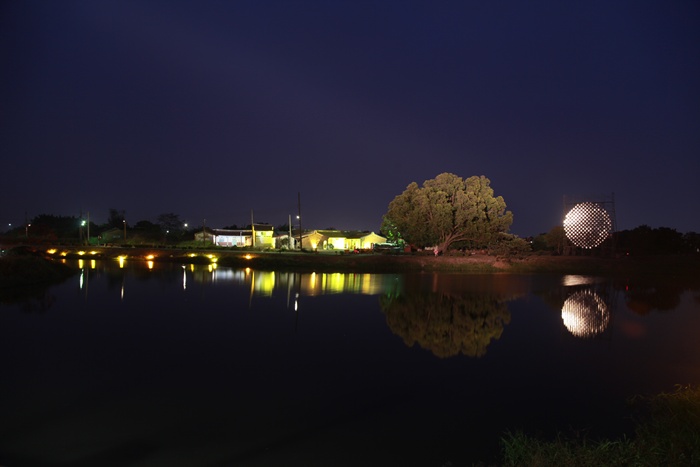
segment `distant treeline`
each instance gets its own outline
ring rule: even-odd
[[[177,214],[169,213],[159,215],[157,223],[143,220],[132,224],[124,222],[124,211],[111,209],[107,223],[99,225],[89,221],[87,217],[61,216],[42,214],[35,217],[25,225],[16,226],[4,233],[4,239],[21,239],[31,241],[70,243],[88,243],[88,231],[92,242],[106,230],[127,228],[130,241],[173,243],[192,240],[195,229],[182,221]],[[639,255],[671,255],[700,253],[700,234],[695,232],[682,233],[667,227],[652,228],[646,225],[642,225],[633,229],[614,232],[605,247],[611,247],[620,254]],[[533,252],[541,252],[562,253],[565,242],[564,230],[562,226],[556,226],[549,231],[530,239]],[[278,228],[285,232],[288,228],[287,224]]]
[[[700,253],[700,234],[695,232],[681,233],[674,229],[666,227],[652,228],[646,224],[633,229],[614,232],[609,240],[602,246],[608,250],[612,249],[619,254],[634,255],[680,255]],[[565,236],[563,227],[557,226],[547,233],[538,235],[532,239],[532,247],[534,251],[549,251],[555,253],[562,253],[565,243]]]

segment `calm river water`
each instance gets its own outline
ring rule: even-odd
[[[0,309],[0,465],[11,467],[74,466],[466,466],[479,460],[494,461],[499,453],[499,438],[510,429],[548,437],[556,433],[617,436],[630,428],[626,400],[633,395],[673,390],[676,384],[700,383],[700,288],[690,283],[622,280],[612,283],[595,277],[426,274],[307,274],[238,270],[199,265],[98,262],[85,261],[82,274],[29,298],[5,297]]]

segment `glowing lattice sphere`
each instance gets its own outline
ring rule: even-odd
[[[612,224],[611,219],[606,210],[598,204],[591,202],[583,202],[575,205],[566,215],[564,221],[564,229],[566,237],[576,246],[589,249],[597,247],[605,241],[609,236],[612,230]]]
[[[572,334],[578,337],[592,337],[601,333],[607,328],[610,319],[608,308],[602,298],[596,293],[592,291],[579,291],[570,296],[564,303],[562,310],[562,319],[565,326]]]

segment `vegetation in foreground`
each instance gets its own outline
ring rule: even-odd
[[[509,433],[502,439],[503,453],[503,466],[555,466],[559,467],[598,466],[657,466],[661,465],[684,466],[700,466],[700,388],[688,386],[679,387],[674,392],[648,397],[636,397],[630,403],[638,412],[634,437],[615,440],[573,440],[560,436],[552,441],[546,441],[529,436],[521,432]]]

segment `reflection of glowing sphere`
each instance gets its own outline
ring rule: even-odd
[[[589,249],[597,247],[607,239],[612,229],[612,223],[607,211],[598,204],[590,202],[583,202],[575,205],[566,215],[564,221],[564,230],[567,238],[576,246]]]
[[[586,290],[577,292],[570,296],[564,303],[562,310],[562,319],[566,328],[574,335],[578,337],[592,337],[603,332],[607,328],[609,321],[609,314],[608,307],[599,295],[595,292]]]

